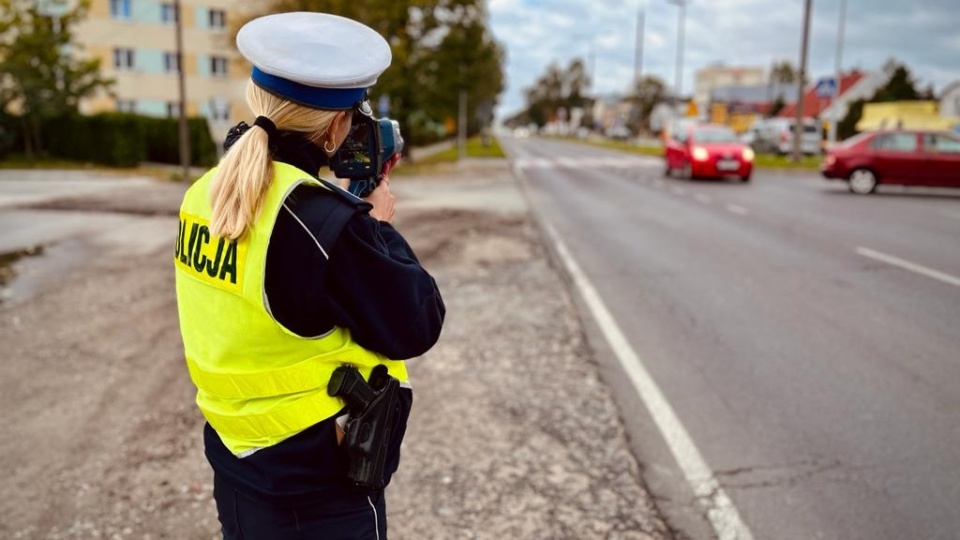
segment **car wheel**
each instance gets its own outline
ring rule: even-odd
[[[665,168],[664,175],[667,177],[672,177],[673,175],[673,169],[667,164]]]
[[[856,194],[864,195],[872,193],[875,191],[878,183],[876,175],[868,169],[861,168],[853,171],[848,180],[848,186],[850,191]]]
[[[742,182],[747,183],[751,181],[751,175],[747,174],[749,175],[741,176],[740,178]]]

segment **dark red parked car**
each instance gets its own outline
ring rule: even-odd
[[[676,133],[672,133],[665,142],[665,156],[666,173],[669,177],[675,171],[688,178],[720,178],[726,176],[736,176],[745,182],[750,180],[753,168],[754,152],[750,147],[740,141],[732,130],[725,126],[706,124],[682,126]]]
[[[879,184],[892,184],[939,187],[960,187],[960,137],[950,132],[898,130],[863,133],[828,149],[821,166],[821,173],[828,179],[847,180],[850,191],[859,194],[868,194],[874,192]]]

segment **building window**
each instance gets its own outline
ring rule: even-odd
[[[135,69],[135,55],[133,49],[125,48],[115,48],[113,51],[113,56],[114,68],[118,70],[131,70]]]
[[[218,98],[210,99],[210,114],[209,119],[213,122],[228,122],[230,119],[230,105],[228,101]]]
[[[131,15],[131,0],[110,0],[110,12],[112,17],[118,19],[129,19]]]
[[[210,9],[208,12],[208,28],[216,30],[221,30],[226,29],[226,12],[221,9]]]
[[[165,72],[170,73],[177,73],[179,70],[179,66],[178,57],[176,53],[166,52],[164,54],[164,68]]]
[[[167,117],[171,118],[175,118],[179,117],[180,113],[180,106],[179,102],[171,101],[166,103]]]
[[[228,62],[227,58],[218,56],[212,56],[210,59],[210,72],[213,77],[226,77],[228,73]]]
[[[118,112],[129,113],[134,113],[136,109],[136,101],[129,99],[116,99],[116,109]]]
[[[170,3],[161,3],[161,22],[168,24],[174,24],[178,21],[178,16],[177,5]]]

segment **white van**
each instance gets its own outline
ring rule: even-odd
[[[792,153],[793,147],[795,119],[785,118],[772,118],[759,120],[752,125],[744,136],[744,142],[751,145],[757,153],[772,153],[784,155]],[[808,155],[815,155],[820,153],[823,134],[820,122],[816,119],[806,118],[803,122],[803,134],[801,140],[801,152]]]

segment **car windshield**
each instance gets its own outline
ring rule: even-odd
[[[730,130],[716,128],[718,129],[700,129],[693,132],[693,139],[695,142],[710,143],[737,142],[738,140],[735,134]]]

